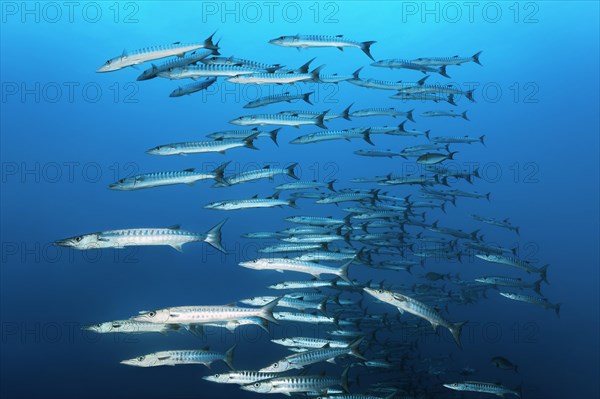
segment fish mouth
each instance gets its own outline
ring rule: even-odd
[[[68,238],[66,239],[61,239],[54,241],[54,245],[64,247],[71,247],[72,245],[72,240]]]
[[[234,120],[230,120],[229,123],[239,125],[241,124],[241,120],[237,119],[232,119]]]
[[[251,262],[250,262],[242,261],[244,262],[239,262],[238,265],[243,267],[250,268],[251,268]]]

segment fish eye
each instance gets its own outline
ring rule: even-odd
[[[83,238],[82,236],[79,236],[75,238],[76,243],[77,242],[80,242]]]
[[[379,293],[381,294],[385,292],[381,289],[379,289],[378,292]]]
[[[152,311],[147,314],[151,317],[154,317],[156,314],[156,312],[154,311]]]
[[[220,376],[220,374],[215,374],[214,377],[219,378]]]
[[[141,356],[136,359],[141,362],[142,361],[144,360],[145,356]]]
[[[273,366],[274,368],[278,368],[279,364],[278,363],[274,363]]]
[[[106,63],[107,65],[111,64],[111,60],[107,60]]]
[[[260,382],[259,384],[258,382],[253,385],[256,387],[260,387]]]
[[[99,323],[95,325],[97,326],[95,327],[99,327],[99,329],[102,325],[103,324]]]

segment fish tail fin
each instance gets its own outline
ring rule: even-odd
[[[426,132],[424,133],[426,138],[430,141],[431,141],[430,136],[430,130],[426,130],[428,131],[424,131]]]
[[[451,94],[447,97],[447,100],[446,101],[450,104],[456,106],[456,104],[454,100],[454,96],[455,95]]]
[[[352,264],[355,258],[354,256],[353,258],[348,261],[339,268],[336,274],[339,277],[353,286],[353,282],[349,279],[348,274],[348,269],[350,265],[351,264]]]
[[[540,277],[545,283],[549,285],[549,283],[547,279],[547,270],[549,266],[550,265],[545,265],[539,269],[539,273]]]
[[[558,304],[554,305],[554,309],[556,313],[557,317],[560,317],[560,314],[559,314],[561,306],[562,306],[562,303],[556,303]]]
[[[447,78],[451,78],[449,77],[451,76],[447,75],[446,70],[446,65],[442,65],[444,66],[441,66],[439,70],[439,74]]]
[[[491,192],[489,192],[485,195],[487,200],[490,201],[490,198]]]
[[[320,82],[320,71],[326,66],[324,65],[320,65],[320,66],[316,68],[312,71],[310,72],[312,80],[312,81],[316,82]]]
[[[214,175],[213,179],[219,183],[229,186],[230,185],[224,177],[224,171],[228,165],[231,161],[228,161],[220,165],[212,171]]]
[[[297,198],[290,198],[288,201],[288,206],[292,207],[290,208],[298,209],[296,202],[299,199]]]
[[[412,109],[406,112],[408,120],[413,121],[411,122],[415,122],[414,118],[413,117],[413,113],[414,109]]]
[[[299,180],[299,177],[296,175],[294,170],[298,163],[293,163],[293,164],[286,168],[286,175],[296,180]]]
[[[533,288],[535,292],[539,295],[542,295],[541,290],[541,284],[543,280],[541,278],[535,282]]]
[[[279,297],[260,308],[260,313],[259,317],[273,323],[278,324],[280,323],[274,318],[273,314],[273,310],[277,305],[279,301],[282,297]]]
[[[359,74],[360,72],[363,68],[364,67],[360,67],[360,68],[353,72],[352,77],[353,75],[353,79],[360,80]]]
[[[520,236],[520,234],[519,227],[515,227],[515,229],[514,229],[516,233],[516,234]]]
[[[477,102],[474,99],[474,90],[468,90],[465,94],[466,98],[470,100],[472,102]]]
[[[463,119],[468,120],[466,121],[470,121],[470,120],[467,115],[467,111],[464,111],[461,115]]]
[[[204,48],[211,50],[213,50],[213,52],[217,52],[217,56],[218,54],[218,49],[219,51],[218,42],[216,46],[213,42],[213,38],[217,31],[215,31],[206,39],[205,39],[203,44]]]
[[[353,105],[355,103],[351,103],[342,113],[342,118],[346,119],[347,120],[351,120],[350,117],[350,109]]]
[[[376,61],[375,60],[371,54],[370,49],[371,45],[372,45],[377,42],[375,41],[364,41],[366,42],[362,42],[360,45],[361,50],[371,59],[374,61]]]
[[[336,181],[336,179],[334,179],[328,182],[327,183],[327,187],[330,191],[335,192],[336,192],[335,187],[334,189],[334,184]]]
[[[340,384],[342,388],[343,388],[345,392],[349,393],[348,377],[349,369],[350,371],[350,366],[347,366],[344,370],[341,375]]]
[[[308,73],[308,69],[310,64],[317,58],[315,57],[314,57],[304,64],[298,68],[298,72],[301,73]]]
[[[481,62],[480,64],[479,56],[481,55],[482,51],[479,51],[471,57],[472,61],[482,66]]]
[[[254,146],[254,140],[258,137],[259,133],[255,133],[245,138],[244,139],[244,146],[251,149],[258,150],[258,148]]]
[[[316,122],[315,125],[324,129],[328,129],[327,128],[324,124],[324,119],[325,115],[330,111],[328,110],[326,111],[325,111],[316,118]]]
[[[465,320],[464,322],[460,322],[452,324],[449,328],[455,341],[459,347],[460,348],[462,349],[462,345],[460,341],[461,333],[462,332],[462,328],[466,322]]]
[[[269,135],[272,141],[278,146],[277,137],[278,133],[281,129],[280,127],[269,132]]]
[[[313,92],[315,91],[311,92],[310,92],[303,94],[303,100],[309,104],[312,105],[314,104],[310,101],[310,95],[315,93]]]
[[[372,145],[374,145],[374,144],[371,140],[370,134],[371,130],[372,129],[368,128],[366,130],[362,132],[363,134],[363,139],[368,143]]]
[[[222,226],[226,223],[228,219],[225,219],[213,227],[206,233],[204,241],[215,248],[224,253],[227,253],[225,249],[222,247],[221,240],[221,230]]]
[[[226,364],[231,370],[235,370],[233,363],[234,350],[235,350],[237,344],[235,344],[225,352],[225,354],[224,359],[223,359]]]
[[[457,151],[453,151],[455,152],[450,152],[447,157],[448,157],[448,159],[452,160],[455,158],[453,158],[456,153],[460,153]]]
[[[349,345],[350,353],[351,355],[358,358],[362,360],[367,360],[362,354],[359,350],[359,347],[361,343],[364,339],[366,337],[360,337],[356,339]]]
[[[484,143],[485,135],[481,135],[483,136],[480,136],[479,141],[480,141],[482,145],[486,146],[485,141]]]

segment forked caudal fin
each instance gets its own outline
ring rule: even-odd
[[[274,308],[276,307],[279,301],[282,297],[277,297],[277,298],[260,308],[260,312],[259,317],[273,323],[278,324],[280,323],[274,318],[273,313]]]
[[[371,54],[370,49],[371,45],[377,42],[375,41],[364,41],[366,42],[362,42],[360,46],[361,50],[370,58],[374,61],[376,61],[375,60]]]
[[[461,334],[462,330],[462,328],[466,322],[465,320],[464,322],[460,322],[452,324],[449,328],[450,331],[454,339],[458,346],[462,349],[462,345],[460,341]]]
[[[226,364],[231,370],[235,370],[233,363],[234,350],[235,350],[237,344],[234,344],[232,347],[225,352],[225,355],[223,360]]]
[[[206,234],[204,241],[215,248],[224,253],[227,253],[225,249],[221,246],[221,230],[222,226],[226,223],[228,219],[225,219],[219,223],[209,230]]]
[[[348,274],[348,269],[355,259],[356,256],[354,257],[344,264],[338,269],[337,276],[352,285],[354,285],[353,282],[349,279]]]

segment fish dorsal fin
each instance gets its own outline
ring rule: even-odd
[[[252,199],[257,199],[258,198],[258,194],[257,194],[253,196],[252,195]]]
[[[181,226],[178,224],[174,225],[171,226],[167,228],[169,229],[172,230],[179,230]]]
[[[127,50],[124,49],[122,53],[121,57],[127,57],[128,53],[127,54]]]
[[[270,165],[267,165],[262,168],[264,169],[270,169]]]
[[[343,34],[340,34],[338,35],[335,36],[339,38],[343,37]]]
[[[187,168],[189,169],[185,169],[182,171],[187,172],[194,172],[195,170],[195,168]]]
[[[182,43],[179,41],[175,42],[172,44],[177,45]]]
[[[210,347],[208,345],[203,347],[200,349],[203,351],[209,351],[210,349]]]

